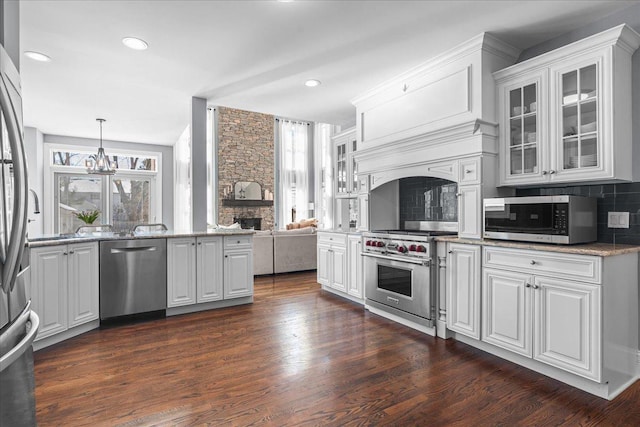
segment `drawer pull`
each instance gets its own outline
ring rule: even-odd
[[[467,174],[469,174],[473,172],[472,170],[468,169],[466,169],[465,172]]]
[[[531,260],[530,263],[532,265],[536,265],[536,261],[535,260]]]

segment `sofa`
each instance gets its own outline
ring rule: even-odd
[[[253,241],[254,275],[274,274],[308,270],[313,270],[317,268],[317,236],[315,227],[305,227],[287,230],[269,231],[256,231]]]

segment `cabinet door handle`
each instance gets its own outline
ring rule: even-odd
[[[536,265],[536,261],[535,260],[531,260],[530,263],[532,265]]]
[[[63,252],[63,256],[64,254],[65,256],[69,254],[67,252]]]
[[[535,284],[532,285],[533,289],[539,289],[539,286]]]
[[[190,244],[193,246],[195,246],[195,242],[194,242]]]
[[[449,250],[448,253],[448,254],[452,254],[453,252],[453,250]]]
[[[198,242],[198,245],[201,245],[202,243],[203,242]]]
[[[465,173],[468,174],[472,173],[472,170],[468,169],[467,170],[466,168]]]
[[[70,253],[68,254],[73,254],[76,252],[72,250],[68,252]]]
[[[532,287],[531,286],[531,284],[527,283],[525,283],[525,287],[528,288]]]
[[[542,171],[542,175],[547,175],[548,173],[548,171],[544,170]]]
[[[549,174],[554,174],[557,172],[555,170],[551,170],[550,169]]]

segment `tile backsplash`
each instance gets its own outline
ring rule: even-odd
[[[593,197],[597,198],[597,213],[598,241],[605,243],[628,244],[640,245],[640,182],[630,183],[595,185],[585,185],[565,187],[531,188],[516,190],[516,196],[555,195],[563,194]],[[629,229],[613,228],[608,228],[608,212],[629,212]]]
[[[401,179],[399,183],[399,193],[400,207],[399,211],[401,224],[405,221],[446,221],[457,222],[457,183],[443,179],[428,177],[412,177]]]

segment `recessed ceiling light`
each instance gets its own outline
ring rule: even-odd
[[[24,55],[33,60],[41,62],[49,62],[52,60],[49,56],[42,53],[37,52],[33,51],[26,51],[25,50]]]
[[[318,80],[314,79],[310,79],[306,81],[305,84],[308,87],[315,87],[320,85],[322,83]]]
[[[146,50],[148,47],[148,43],[141,39],[133,37],[126,37],[122,39],[123,44],[128,47],[135,50]]]

